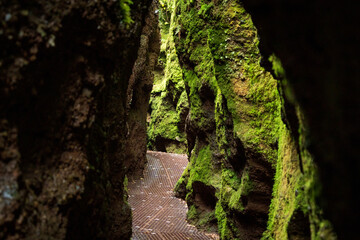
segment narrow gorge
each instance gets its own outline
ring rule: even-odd
[[[172,228],[189,233],[160,233],[158,238],[150,233],[143,239],[280,239],[357,239],[358,204],[360,200],[357,193],[360,169],[357,143],[359,115],[358,83],[360,78],[358,14],[359,6],[349,1],[310,1],[188,0],[79,0],[75,1],[45,0],[0,1],[0,239],[13,240],[30,239],[136,239],[142,221],[149,227],[152,220],[172,223],[153,204],[163,204],[154,197],[136,202],[133,197],[145,192],[151,195],[164,180],[176,186],[163,199],[186,211],[177,200],[187,204],[186,223],[184,211]],[[187,158],[188,164],[181,175],[176,163],[163,158],[170,155],[173,161]],[[153,217],[131,212],[140,206],[144,208],[155,208]],[[154,190],[147,190],[147,179]],[[150,173],[151,168],[160,174]]]

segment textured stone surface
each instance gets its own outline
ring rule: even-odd
[[[168,24],[169,31],[174,39],[176,50],[174,57],[178,57],[182,70],[185,87],[189,102],[189,111],[185,127],[187,138],[189,159],[190,163],[177,185],[178,195],[186,200],[189,206],[188,219],[199,227],[217,229],[222,239],[260,239],[266,228],[272,190],[274,170],[272,166],[277,160],[277,139],[280,123],[280,98],[278,93],[276,80],[259,65],[261,57],[257,45],[259,41],[250,17],[237,1],[213,1],[209,2],[197,1],[164,1],[163,15]]]
[[[317,167],[313,159],[309,146],[307,118],[297,100],[291,98],[291,90],[286,82],[291,76],[284,69],[280,60],[265,48],[252,21],[252,17],[244,8],[240,1],[161,1],[163,14],[159,17],[165,22],[163,27],[170,30],[167,39],[174,39],[176,51],[174,55],[168,48],[166,54],[178,59],[183,72],[183,78],[189,101],[189,113],[185,122],[190,163],[176,187],[178,196],[186,199],[189,206],[188,219],[200,226],[217,227],[222,239],[258,239],[262,237],[266,239],[318,238],[335,239],[331,226],[322,213],[322,207],[318,201],[320,195]],[[270,41],[274,43],[279,36],[274,36]],[[291,31],[297,31],[295,23]],[[288,24],[283,18],[281,24]],[[297,54],[302,51],[299,46]],[[303,230],[303,235],[297,234]]]
[[[127,139],[125,149],[125,169],[128,175],[139,175],[146,162],[147,138],[147,114],[149,106],[150,94],[153,85],[154,77],[153,71],[157,62],[160,49],[160,35],[158,27],[158,14],[155,9],[159,8],[154,0],[149,9],[149,13],[145,20],[145,25],[143,28],[140,41],[140,46],[137,55],[138,57],[134,65],[127,92],[127,107],[128,111],[127,132]]]
[[[131,236],[131,213],[124,196],[123,180],[126,172],[124,168],[124,146],[127,135],[127,90],[134,63],[137,57],[141,39],[146,36],[147,31],[143,28],[151,1],[137,1],[129,8],[130,1],[49,1],[0,1],[0,74],[0,239],[125,239]],[[143,58],[147,58],[148,48],[144,47],[141,53]]]

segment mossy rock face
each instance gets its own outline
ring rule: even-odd
[[[165,15],[163,13],[160,18],[160,23],[162,39],[161,51],[157,67],[154,73],[154,84],[151,95],[149,111],[148,128],[148,148],[153,150],[176,153],[186,153],[185,121],[189,110],[188,99],[185,91],[185,87],[182,75],[182,69],[181,69],[176,51],[173,37],[170,33],[174,29],[166,23]]]
[[[306,164],[311,164],[311,158],[306,158],[303,163],[296,156],[303,155],[305,150],[301,150],[298,140],[301,135],[298,129],[289,130],[285,125],[292,116],[298,122],[302,111],[289,116],[295,108],[285,108],[283,92],[292,94],[260,65],[262,58],[258,48],[259,40],[250,16],[239,2],[234,0],[204,1],[162,0],[161,14],[167,19],[168,38],[173,40],[188,100],[189,111],[185,127],[189,159],[189,164],[175,189],[178,195],[187,201],[189,207],[188,220],[200,227],[212,229],[217,226],[221,239],[259,239],[273,236],[277,239],[287,239],[287,229],[292,215],[300,209],[306,218],[310,216],[310,221],[302,225],[311,225],[311,237],[318,236],[318,226],[322,221],[312,193],[314,186],[304,188],[303,183],[312,184],[316,175]],[[200,202],[205,195],[200,189],[207,189],[216,203],[206,207]],[[280,75],[286,75],[280,64],[273,55],[274,72]],[[284,224],[272,224],[274,218],[277,210],[284,220]],[[284,171],[279,165],[291,160],[292,167]],[[284,208],[273,207],[278,203],[282,203],[284,197],[290,200]],[[313,202],[312,208],[317,210],[305,211],[304,207],[308,202]],[[277,188],[280,184],[285,190],[280,193]],[[210,216],[216,216],[217,225],[213,220]],[[306,174],[302,174],[301,167],[305,168]],[[291,140],[284,140],[285,134]],[[297,192],[296,198],[291,197]]]
[[[217,220],[217,227],[222,239],[260,238],[266,227],[268,209],[270,204],[274,171],[272,165],[276,164],[278,130],[281,122],[280,113],[281,103],[276,80],[260,66],[261,57],[258,48],[258,38],[250,17],[239,3],[235,1],[163,1],[167,7],[167,14],[171,14],[170,29],[177,30],[172,32],[189,102],[189,112],[186,122],[186,129],[190,162],[187,170],[179,181],[176,189],[187,201],[190,209],[189,220],[201,227],[206,228],[214,224],[210,217],[208,222],[204,216],[213,213]],[[215,203],[205,209],[200,199],[206,197],[200,189],[214,189],[213,198]],[[246,219],[251,217],[255,223],[250,227],[246,226]],[[261,197],[261,204],[256,203]]]
[[[270,207],[268,225],[267,229],[264,233],[262,239],[337,239],[335,234],[329,221],[324,218],[322,209],[319,205],[318,201],[320,194],[320,186],[317,169],[312,157],[307,149],[306,144],[308,133],[303,114],[300,108],[293,97],[291,89],[288,88],[285,72],[279,60],[275,55],[270,57],[275,74],[280,80],[282,88],[280,88],[282,96],[282,113],[285,124],[281,125],[279,133],[278,154],[274,187],[273,188],[273,196]],[[288,122],[295,118],[298,129],[293,129]],[[291,101],[286,102],[286,99],[291,99]]]

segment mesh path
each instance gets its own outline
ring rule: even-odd
[[[186,218],[187,206],[185,202],[173,196],[173,189],[177,181],[180,177],[188,162],[185,155],[172,154],[148,151],[147,155],[148,163],[144,170],[144,178],[129,182],[128,188],[129,190],[129,202],[132,209],[133,217],[133,233],[132,240],[152,239],[175,240],[180,240],[191,239],[195,240],[210,239],[220,239],[216,234],[204,233],[198,230],[193,226],[188,224],[185,219]]]

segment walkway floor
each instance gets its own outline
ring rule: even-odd
[[[133,240],[152,239],[175,240],[180,240],[191,239],[195,240],[210,239],[219,239],[218,235],[205,233],[198,230],[193,226],[187,223],[185,219],[186,218],[187,206],[183,200],[174,197],[173,189],[177,181],[180,177],[188,162],[185,155],[172,154],[148,151],[147,155],[148,161],[144,171],[144,178],[129,182],[129,202],[132,209],[133,217]]]

